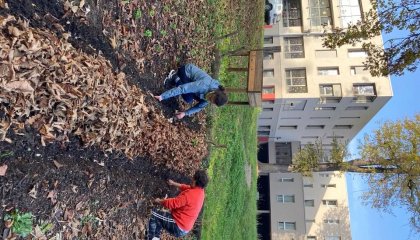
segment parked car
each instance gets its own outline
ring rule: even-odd
[[[280,21],[281,21],[281,19],[283,8],[282,0],[266,0],[265,3],[265,22],[267,25],[271,25],[275,24]]]

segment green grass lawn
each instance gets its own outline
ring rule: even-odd
[[[243,107],[225,107],[216,110],[213,115],[214,119],[212,130],[212,134],[213,138],[217,143],[226,145],[227,148],[212,148],[208,171],[211,178],[211,182],[207,188],[206,195],[206,200],[202,222],[202,239],[257,239],[256,226],[256,159],[257,153],[256,128],[255,122],[258,114],[257,110]],[[251,167],[251,184],[249,187],[246,182],[245,169],[246,164]]]
[[[256,166],[257,150],[256,125],[259,109],[242,106],[227,106],[220,108],[214,108],[209,110],[210,133],[212,140],[219,145],[223,145],[227,147],[212,147],[208,167],[208,172],[212,180],[206,190],[206,198],[202,220],[201,239],[257,239],[257,227],[256,223],[257,205],[256,199],[257,191],[257,171]],[[216,37],[238,31],[235,35],[218,42],[218,47],[222,53],[244,47],[248,49],[261,48],[263,37],[262,33],[264,0],[252,1],[235,1],[234,6],[228,0],[208,0],[209,4],[215,9],[214,14],[209,24],[213,26],[216,32]],[[246,75],[234,74],[226,72],[226,68],[230,65],[242,65],[247,63],[244,59],[236,58],[222,58],[219,77],[223,85],[231,87],[240,86],[245,84],[243,80]],[[229,100],[237,100],[245,98],[245,95],[231,94]],[[246,180],[246,167],[250,168],[250,186]]]

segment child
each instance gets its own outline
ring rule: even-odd
[[[223,106],[228,100],[224,87],[220,85],[219,81],[212,78],[209,75],[199,68],[192,64],[186,64],[178,69],[178,71],[172,70],[165,80],[164,84],[173,87],[173,88],[154,98],[160,101],[176,96],[181,95],[185,101],[190,105],[195,99],[198,103],[184,112],[179,112],[175,115],[179,120],[185,116],[189,116],[202,110],[208,105],[208,102],[215,104],[217,106]]]

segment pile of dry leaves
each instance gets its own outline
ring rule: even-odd
[[[131,158],[141,155],[150,157],[158,164],[165,164],[168,168],[189,170],[197,168],[201,160],[207,153],[204,134],[195,132],[180,125],[174,125],[164,118],[161,112],[150,104],[151,97],[136,87],[128,84],[123,73],[114,73],[111,69],[110,63],[101,56],[91,56],[76,50],[67,41],[68,34],[63,34],[64,38],[59,38],[50,31],[30,28],[28,23],[9,15],[0,19],[0,141],[12,141],[7,134],[12,128],[17,134],[29,124],[40,132],[43,146],[51,141],[67,142],[69,133],[80,136],[86,146],[97,145],[106,151],[121,151]]]

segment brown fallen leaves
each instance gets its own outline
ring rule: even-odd
[[[104,30],[104,35],[109,39],[109,43],[120,57],[129,56],[134,59],[137,59],[136,64],[137,71],[142,72],[149,71],[156,76],[164,77],[170,68],[173,68],[178,64],[176,59],[184,55],[189,60],[202,67],[209,67],[213,59],[214,47],[209,41],[212,37],[212,31],[207,30],[207,25],[206,16],[211,10],[208,5],[202,1],[172,1],[168,0],[154,1],[148,1],[132,0],[130,1],[118,1],[117,6],[113,8],[102,8],[101,11],[102,20],[101,24]],[[83,20],[83,15],[79,11],[73,14]],[[115,20],[115,9],[118,8],[118,20]],[[160,63],[159,68],[155,64]],[[203,21],[196,21],[199,19],[203,19]],[[193,51],[196,49],[200,49],[200,51]]]
[[[73,48],[65,39],[58,38],[50,31],[30,28],[27,22],[8,16],[0,18],[0,141],[12,141],[6,137],[10,128],[19,133],[26,125],[30,125],[40,132],[42,146],[52,141],[67,142],[69,133],[80,136],[86,146],[96,145],[107,151],[121,151],[131,158],[141,155],[151,157],[155,162],[180,171],[190,171],[198,168],[201,159],[207,154],[207,150],[203,133],[196,133],[180,125],[174,125],[164,118],[160,111],[146,101],[154,101],[138,88],[130,85],[126,82],[124,73],[116,73],[112,71],[110,63],[101,56],[90,56]]]

